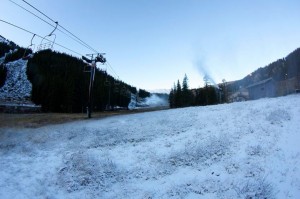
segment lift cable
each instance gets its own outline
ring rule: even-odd
[[[105,64],[109,67],[116,77],[118,80],[119,78],[119,77],[111,65],[107,60]]]
[[[39,16],[30,11],[19,4],[11,0],[8,0],[17,6],[23,9],[29,13],[33,15],[44,22],[51,26],[55,28],[55,25],[52,24],[45,20]],[[94,49],[93,49],[85,43],[74,38],[75,36],[75,34],[72,38],[69,34],[70,34],[72,33],[67,34],[67,33],[58,28],[56,29],[59,31],[70,38],[78,43],[83,46],[92,51],[94,51]],[[52,19],[49,20],[53,21]],[[60,26],[59,23],[58,26]]]
[[[21,27],[11,23],[4,20],[0,19],[0,21],[12,26],[13,26],[30,34],[34,35],[34,33],[37,37],[41,38],[45,38],[44,37],[30,31]],[[60,44],[56,43],[54,43],[54,44],[63,48],[78,55],[82,56],[83,55],[75,51]],[[52,42],[52,41],[46,38],[44,40],[51,42]]]
[[[11,0],[8,0],[11,2],[21,8],[25,10],[36,17],[43,21],[49,25],[53,27],[55,27],[55,26],[43,19],[37,15],[25,8],[19,4],[18,4],[15,2]]]
[[[68,30],[59,24],[58,25],[58,26],[67,32],[71,35],[78,40],[77,42],[91,50],[95,52],[96,53],[98,53],[98,51],[93,48],[79,38]],[[55,21],[41,11],[34,6],[29,3],[25,0],[21,0],[31,7],[47,18],[53,22],[56,23],[56,21]]]
[[[66,33],[59,29],[56,29],[63,33],[67,36],[69,37],[80,44],[93,51],[96,53],[98,53],[98,51],[97,51],[79,38],[75,35],[59,24],[57,25],[71,35],[66,34]],[[36,17],[43,21],[49,25],[53,27],[56,27],[35,14],[30,11],[22,6],[11,0],[8,1],[10,1],[16,5],[30,13]],[[25,3],[31,7],[44,16],[51,21],[55,23],[58,23],[52,19],[44,13],[38,9],[34,6],[29,3],[25,0],[21,0]],[[115,74],[117,79],[119,79],[119,77],[109,62],[106,62],[105,64],[110,67],[112,72]],[[81,54],[74,51],[59,44],[55,43],[55,44],[64,48],[79,55],[81,55]],[[32,34],[35,34],[33,33],[29,32]],[[39,35],[36,36],[40,37]],[[73,37],[69,36],[72,35]],[[24,30],[23,27],[22,29]],[[11,23],[10,25],[12,25]],[[18,28],[20,28],[19,26]],[[75,38],[77,39],[74,39]]]
[[[7,24],[17,28],[26,32],[33,35],[36,35],[36,37],[43,38],[43,37],[26,29],[11,23],[4,20],[0,19],[0,21]],[[55,42],[54,44],[63,48],[80,56],[80,57],[84,56],[82,54],[75,51],[58,43]],[[115,71],[111,65],[107,60],[105,64],[105,65],[109,67],[114,74],[118,80],[120,79],[118,75]],[[50,42],[52,41],[46,38],[45,40]]]

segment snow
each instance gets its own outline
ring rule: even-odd
[[[110,117],[111,118],[86,120],[57,125],[51,125],[38,128],[0,128],[0,198],[103,198],[107,199],[118,198],[206,198],[300,198],[300,172],[299,168],[300,152],[300,95],[292,95],[284,97],[212,106],[184,108]]]
[[[0,101],[14,101],[23,102],[29,99],[31,94],[32,86],[32,85],[27,78],[26,70],[27,66],[27,61],[25,60],[20,59],[15,61],[5,64],[5,65],[7,69],[7,75],[5,83],[0,89]]]

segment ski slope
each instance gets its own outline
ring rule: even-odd
[[[284,97],[212,106],[186,108],[119,116],[102,119],[86,120],[57,125],[51,125],[33,129],[4,128],[0,129],[0,198],[47,198],[51,199],[70,198],[103,198],[107,199],[124,198],[128,199],[171,198],[255,198],[300,198],[300,99],[300,95],[292,95]]]

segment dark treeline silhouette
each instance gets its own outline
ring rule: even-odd
[[[218,86],[214,86],[207,84],[202,88],[194,89],[189,89],[187,76],[185,75],[182,82],[182,86],[179,81],[179,79],[176,84],[173,85],[173,87],[170,92],[169,97],[169,103],[171,108],[175,108],[193,106],[203,106],[216,104],[220,103],[224,103],[226,101],[224,96],[225,84],[220,84],[218,88]]]
[[[5,65],[1,65],[0,68],[0,88],[4,85],[7,74],[7,70],[6,67],[3,66]]]
[[[83,68],[87,65],[83,61],[79,59],[66,54],[46,50],[38,52],[28,61],[27,68],[27,75],[32,84],[32,100],[34,103],[42,105],[43,111],[50,112],[83,112],[86,108],[88,99],[89,77],[90,73],[85,73]],[[126,84],[122,81],[116,80],[105,72],[97,68],[95,73],[95,77],[93,93],[93,111],[101,111],[113,107],[127,107],[130,100],[130,93],[137,93],[136,88]]]
[[[266,79],[271,78],[276,81],[281,81],[292,78],[298,76],[300,76],[300,48],[299,48],[294,51],[284,58],[278,60],[264,67],[261,67],[256,70],[242,79],[240,80],[235,81],[228,85],[228,90],[232,92],[236,91],[241,87],[245,88],[250,85],[255,83]]]
[[[6,63],[22,59],[28,59],[27,68],[27,75],[29,80],[32,84],[31,100],[36,104],[41,105],[43,111],[48,112],[85,112],[86,110],[88,99],[89,83],[90,73],[88,72],[89,68],[82,60],[64,53],[61,53],[50,50],[45,50],[34,53],[33,56],[29,56],[32,52],[32,50],[28,48],[23,48],[11,41],[6,40],[5,42],[0,42],[0,57],[5,57],[2,64],[0,66],[0,88],[5,84],[7,73]],[[122,108],[127,108],[128,105],[131,99],[131,94],[137,94],[137,89],[113,77],[103,70],[96,68],[95,74],[92,105],[94,111],[110,110]],[[138,94],[140,98],[150,97],[150,93],[144,89],[139,89]]]
[[[139,89],[138,94],[139,97],[142,98],[150,97],[150,92],[147,91],[143,89]]]
[[[206,84],[205,87],[196,89],[189,89],[187,76],[185,75],[182,82],[182,86],[181,84],[179,80],[178,80],[176,84],[174,83],[173,87],[170,92],[169,97],[169,103],[171,108],[185,107],[192,106],[198,106],[211,105],[224,102],[225,101],[224,96],[222,90],[222,88],[217,88],[213,86]]]

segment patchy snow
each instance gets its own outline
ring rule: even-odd
[[[16,61],[10,62],[6,64],[5,65],[7,69],[7,75],[5,83],[0,89],[0,101],[18,101],[20,102],[28,100],[30,98],[32,87],[32,85],[27,78],[26,70],[27,66],[27,61],[21,59]]]
[[[105,198],[109,199],[120,198],[136,199],[145,198],[290,198],[300,198],[300,113],[300,95],[293,95],[285,97],[212,106],[186,108],[110,117],[105,119],[95,119],[58,125],[52,125],[34,129],[0,128],[0,198]]]

